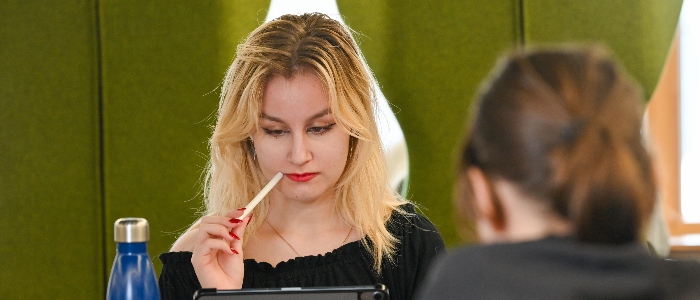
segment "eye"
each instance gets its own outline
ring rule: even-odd
[[[319,135],[321,135],[328,131],[332,129],[336,123],[333,123],[326,126],[318,126],[310,127],[307,131],[307,132]]]
[[[266,134],[276,138],[279,137],[280,137],[290,132],[288,130],[276,129],[272,129],[262,128],[265,133]]]

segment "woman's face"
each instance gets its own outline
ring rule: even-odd
[[[323,84],[313,72],[303,71],[290,78],[276,75],[269,80],[264,90],[262,102],[262,113],[258,128],[252,136],[258,163],[266,179],[270,179],[279,171],[286,175],[275,188],[284,198],[300,201],[317,201],[333,199],[335,186],[345,168],[349,147],[349,134],[337,125],[334,117],[329,108],[329,101],[325,93]]]

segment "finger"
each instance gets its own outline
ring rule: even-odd
[[[237,236],[232,235],[229,228],[218,224],[202,224],[198,230],[197,236],[195,238],[195,249],[200,245],[205,243],[209,239],[225,240],[229,242],[237,238]]]
[[[230,233],[233,238],[234,236],[234,239],[230,241],[230,247],[237,251],[238,253],[242,253],[243,238],[244,236],[245,230],[252,216],[247,216],[249,217],[244,218],[240,224],[232,229]]]
[[[242,207],[244,208],[238,208],[238,209],[227,212],[224,216],[228,218],[231,218],[240,219],[239,217],[245,212],[246,208]]]
[[[236,226],[241,221],[232,217],[224,215],[225,216],[207,216],[202,218],[201,223],[202,224],[216,224],[225,226],[229,228],[232,228]]]
[[[210,262],[215,259],[215,255],[220,251],[227,254],[236,254],[230,246],[228,242],[220,239],[209,239],[201,244],[193,253],[192,260],[197,262],[200,264],[205,264]]]

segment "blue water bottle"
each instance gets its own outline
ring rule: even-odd
[[[114,238],[117,245],[117,253],[113,264],[109,281],[106,300],[160,300],[160,296],[154,268],[147,251],[147,243],[149,239],[149,229],[148,220],[141,218],[119,218],[114,225]]]

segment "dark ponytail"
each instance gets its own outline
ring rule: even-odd
[[[582,241],[598,243],[625,243],[637,240],[653,205],[656,191],[650,161],[641,137],[641,96],[638,87],[606,53],[598,47],[591,48],[543,50],[515,53],[506,58],[491,80],[487,81],[477,99],[474,116],[462,155],[462,170],[472,166],[479,167],[488,177],[504,179],[516,184],[531,198],[546,202],[550,208],[572,223],[575,236]]]

